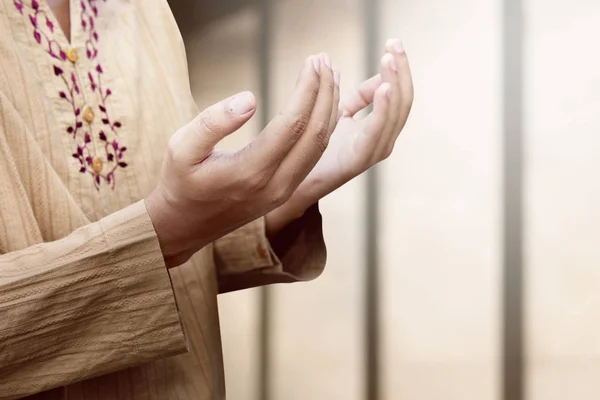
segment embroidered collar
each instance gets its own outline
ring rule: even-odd
[[[99,38],[95,22],[98,15],[97,0],[79,0],[81,29],[85,34],[85,54],[88,62],[81,61],[74,47],[65,48],[56,37],[54,14],[41,1],[35,0],[14,0],[15,9],[28,18],[33,29],[32,34],[36,42],[41,46],[52,60],[54,76],[61,81],[62,88],[57,93],[58,97],[69,104],[73,114],[71,123],[64,127],[63,134],[69,135],[73,142],[73,152],[72,157],[78,161],[77,167],[82,174],[89,174],[97,190],[105,183],[114,189],[116,185],[116,177],[119,170],[127,167],[124,157],[127,148],[119,144],[118,138],[122,123],[112,117],[107,100],[112,94],[111,89],[103,86],[102,77],[104,70],[98,59],[99,51],[97,46]],[[81,89],[80,83],[88,85],[92,96],[87,103]],[[102,129],[96,129],[96,115],[98,114]]]

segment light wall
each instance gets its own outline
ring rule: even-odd
[[[382,309],[381,346],[382,400],[499,400],[501,383],[502,181],[502,0],[382,0],[380,31],[382,45],[388,37],[402,37],[409,54],[416,88],[416,97],[412,115],[391,159],[381,166],[380,244],[382,282],[379,293]],[[525,0],[525,261],[526,371],[528,400],[594,400],[600,398],[600,325],[600,220],[600,133],[600,57],[594,43],[600,35],[600,3],[596,0]],[[316,282],[275,287],[272,293],[270,394],[273,400],[364,399],[364,267],[363,257],[364,181],[360,178],[322,202],[329,256],[327,271]],[[364,77],[364,31],[359,0],[280,0],[273,8],[271,115],[278,111],[288,97],[303,59],[313,52],[328,51],[342,75],[342,93],[349,94]],[[241,90],[252,90],[259,97],[259,14],[249,6],[191,36],[187,45],[194,93],[201,108]],[[262,400],[258,398],[259,293],[254,290],[222,296],[219,301],[229,399]],[[223,145],[232,149],[244,145],[261,129],[257,118]]]
[[[600,34],[600,2],[592,0],[575,0],[567,2],[555,0],[529,0],[527,4],[528,32],[526,39],[526,128],[527,136],[526,169],[527,257],[526,262],[528,350],[528,400],[595,400],[600,398],[600,262],[600,54],[595,44]]]
[[[382,214],[384,215],[380,247],[383,272],[381,300],[384,310],[383,318],[384,398],[388,400],[494,400],[499,398],[500,285],[501,235],[500,215],[501,207],[501,83],[500,2],[496,0],[403,0],[384,0],[382,7],[382,38],[399,36],[404,39],[414,76],[416,99],[410,120],[396,147],[395,155],[383,166]]]

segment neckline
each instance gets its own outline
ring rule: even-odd
[[[45,14],[46,16],[56,28],[55,29],[55,39],[69,47],[73,44],[77,28],[79,25],[74,23],[76,20],[74,13],[75,8],[72,0],[68,0],[69,6],[69,18],[70,32],[64,32],[61,25],[60,25],[56,16],[49,5],[47,0],[37,0],[39,6]]]

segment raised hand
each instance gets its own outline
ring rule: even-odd
[[[193,121],[176,132],[169,141],[159,185],[146,200],[148,211],[155,227],[167,266],[172,267],[183,263],[203,246],[284,204],[296,190],[319,160],[326,148],[337,121],[339,91],[329,57],[323,54],[309,57],[302,69],[290,101],[282,112],[271,121],[258,137],[242,150],[233,153],[216,150],[215,145],[225,137],[238,129],[252,117],[256,109],[255,98],[249,93],[242,93],[212,106],[205,110]]]
[[[279,230],[292,219],[297,218],[309,207],[320,199],[391,155],[396,141],[407,121],[413,102],[413,84],[407,56],[400,40],[389,40],[385,47],[385,54],[381,60],[380,73],[360,85],[355,96],[341,107],[339,115],[339,122],[332,136],[328,147],[323,156],[287,203],[267,215],[267,228],[271,235]],[[358,119],[354,116],[373,102],[373,110],[365,119]]]

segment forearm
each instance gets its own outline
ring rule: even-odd
[[[184,351],[186,346],[169,277],[153,228],[142,203],[138,203],[96,222],[80,228],[64,239],[35,246],[0,256],[0,398],[16,398],[39,392]]]

